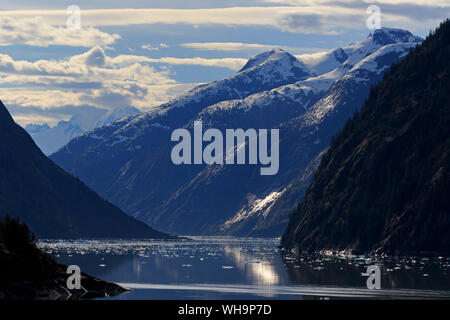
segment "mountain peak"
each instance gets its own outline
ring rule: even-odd
[[[423,39],[406,30],[391,28],[380,28],[371,33],[366,39],[361,42],[354,43],[343,49],[349,55],[349,59],[339,67],[344,70],[344,71],[355,66],[358,62],[379,50],[381,48],[388,45],[407,43],[412,44],[417,44],[423,41]]]
[[[289,53],[280,48],[273,48],[257,55],[249,59],[245,66],[238,72],[241,72],[253,68],[262,66],[268,64],[274,64],[282,62],[286,62],[291,64],[294,66],[299,65],[303,68],[308,69],[305,65]]]
[[[271,78],[276,77],[286,80],[288,79],[297,81],[302,80],[315,75],[315,74],[308,66],[289,53],[280,48],[274,48],[261,53],[249,59],[245,66],[236,74],[249,73],[253,74],[257,73],[264,76],[269,82]]]
[[[9,112],[0,99],[0,127],[2,127],[13,122],[13,120]]]
[[[381,45],[386,45],[396,43],[419,42],[423,40],[419,37],[414,35],[410,32],[402,29],[392,28],[383,27],[374,31],[374,32],[369,35],[369,39],[370,38],[377,43]]]
[[[272,48],[272,49],[262,52],[251,58],[250,58],[246,64],[240,71],[243,71],[250,68],[258,66],[270,60],[278,59],[282,57],[284,54],[289,55],[287,52],[280,48]]]
[[[7,111],[5,106],[4,105],[0,99],[0,115],[5,115],[3,114]]]

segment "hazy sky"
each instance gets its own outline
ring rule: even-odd
[[[272,47],[280,47],[295,55],[324,51],[362,40],[371,32],[366,26],[368,6],[376,4],[381,8],[381,25],[385,27],[401,27],[423,37],[443,19],[450,16],[450,0],[383,0],[377,1],[331,0],[189,0],[125,1],[69,0],[40,0],[2,0],[0,7],[0,97],[20,124],[48,122],[51,126],[61,119],[67,119],[78,110],[93,108],[113,108],[129,105],[145,110],[162,103],[197,84],[226,77],[237,71],[249,57]],[[66,11],[71,4],[80,7],[80,28],[72,28],[77,26],[77,16]]]

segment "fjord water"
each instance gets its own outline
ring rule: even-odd
[[[265,239],[222,237],[191,237],[192,240],[173,241],[151,240],[72,240],[45,240],[39,242],[39,247],[51,254],[60,262],[69,265],[78,265],[82,271],[99,278],[121,284],[133,291],[108,299],[292,299],[349,298],[439,298],[450,299],[450,259],[442,257],[428,258],[411,257],[395,258],[386,258],[376,261],[364,256],[337,257],[319,256],[310,256],[299,259],[283,256],[278,249],[279,239]],[[378,264],[381,269],[381,290],[369,290],[366,286],[367,277],[365,273],[368,265]]]

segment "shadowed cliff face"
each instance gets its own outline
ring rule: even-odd
[[[334,140],[329,150],[323,157],[317,173],[302,202],[294,213],[282,240],[282,246],[298,251],[311,251],[325,249],[337,250],[350,249],[365,252],[375,251],[396,254],[450,253],[450,59],[450,21],[447,20],[418,47],[411,52],[403,61],[393,66],[385,74],[382,82],[371,90],[369,97],[359,113],[349,120],[342,131]]]
[[[24,129],[15,124],[4,105],[0,101],[0,217],[8,213],[13,216],[18,216],[27,223],[32,231],[40,238],[67,238],[84,237],[103,238],[107,237],[144,238],[158,238],[169,236],[153,230],[146,225],[128,216],[119,209],[101,198],[77,179],[68,174],[56,165],[42,153]]]

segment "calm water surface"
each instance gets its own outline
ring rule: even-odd
[[[282,256],[277,248],[280,239],[233,238],[229,237],[191,237],[192,241],[116,240],[48,240],[39,242],[40,247],[55,257],[59,262],[69,265],[79,265],[82,271],[105,280],[115,282],[132,289],[132,291],[109,299],[278,299],[389,298],[437,298],[450,299],[450,260],[444,257],[426,258],[409,257],[384,259],[375,261],[364,256],[342,257],[309,256],[298,259]],[[366,286],[366,267],[375,264],[381,267],[381,290],[368,290]]]

